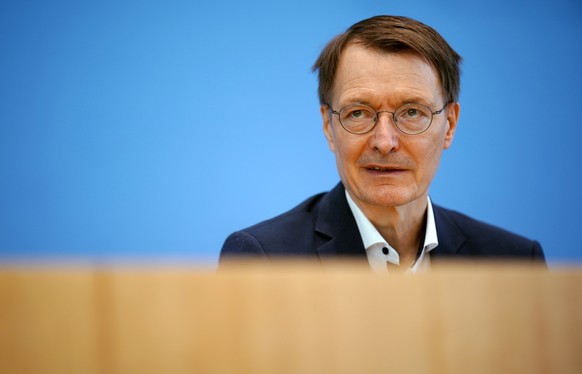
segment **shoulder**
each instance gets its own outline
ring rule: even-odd
[[[458,254],[489,257],[507,257],[539,259],[544,260],[543,252],[540,244],[536,241],[491,224],[481,221],[459,212],[441,207],[437,205],[433,205],[439,241],[439,246],[441,246],[441,238],[445,246],[458,246]]]
[[[304,232],[306,227],[312,227],[319,208],[319,203],[327,193],[321,193],[310,197],[292,209],[273,218],[261,222],[242,230],[252,235],[262,238],[271,238],[291,236]]]
[[[471,237],[495,238],[498,237],[521,241],[529,241],[526,238],[499,227],[474,218],[462,213],[436,205],[434,205],[435,219],[444,224],[453,224],[460,229],[466,234],[472,234]]]
[[[320,203],[327,193],[321,193],[310,197],[292,209],[282,214],[231,234],[225,241],[220,254],[221,259],[227,256],[269,256],[274,255],[307,254],[310,250],[310,234],[312,235]]]

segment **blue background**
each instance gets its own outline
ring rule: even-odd
[[[582,7],[578,0],[532,1],[327,1],[81,1],[0,1],[0,260],[5,261],[177,261],[214,266],[223,240],[231,232],[283,212],[312,194],[331,189],[338,180],[333,157],[322,135],[316,90],[316,77],[309,69],[326,41],[355,22],[376,14],[407,15],[435,27],[464,58],[460,123],[452,150],[446,151],[431,190],[433,201],[541,241],[551,265],[582,262],[578,234],[582,227],[580,190],[582,121]]]

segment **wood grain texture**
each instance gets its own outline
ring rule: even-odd
[[[0,373],[359,373],[582,373],[582,271],[578,269],[546,270],[522,266],[440,267],[428,274],[378,276],[358,267],[343,264],[325,269],[304,264],[265,267],[248,265],[217,272],[180,267],[68,268],[0,268]]]

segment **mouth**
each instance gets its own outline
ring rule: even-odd
[[[374,172],[388,173],[399,172],[405,171],[406,170],[398,167],[388,166],[369,166],[365,168],[367,169],[366,170]]]

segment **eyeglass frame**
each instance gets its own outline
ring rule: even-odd
[[[373,130],[376,126],[379,118],[379,114],[386,112],[392,114],[393,123],[396,128],[401,132],[408,135],[419,135],[425,132],[429,129],[432,124],[434,116],[439,114],[443,112],[448,106],[453,101],[448,101],[440,110],[432,112],[432,108],[425,105],[417,103],[407,103],[402,105],[397,108],[394,112],[385,110],[383,111],[377,111],[372,107],[366,104],[355,103],[349,104],[343,107],[338,111],[334,110],[329,104],[326,104],[332,114],[337,114],[339,122],[342,128],[346,131],[351,134],[358,135],[363,135],[368,133]],[[413,133],[405,131],[398,126],[398,122],[396,114],[401,109],[408,105],[418,105],[426,108],[430,111],[431,115],[429,123],[423,131]],[[345,108],[352,106],[357,106],[357,105],[371,109],[375,114],[373,124],[369,129],[363,132],[354,132],[347,129],[342,122],[340,114]]]

